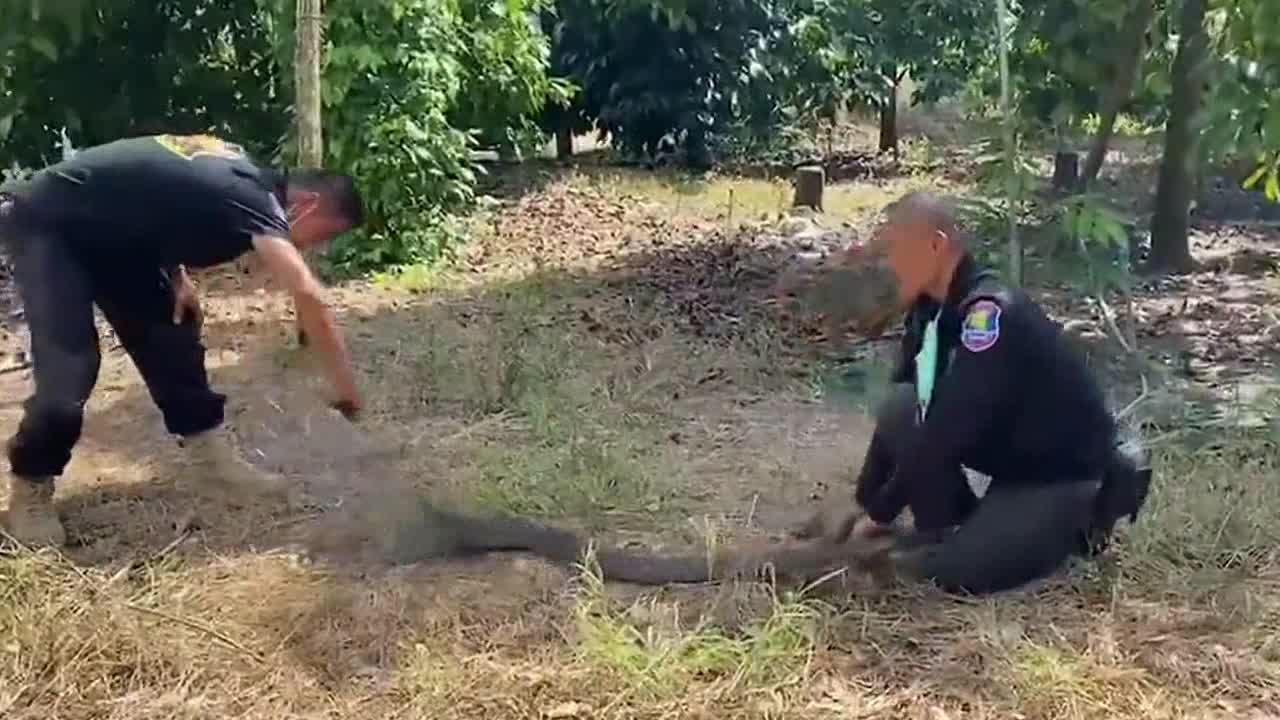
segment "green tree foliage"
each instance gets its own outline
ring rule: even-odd
[[[145,2],[141,0],[69,0],[64,3],[5,3],[5,15],[1,18],[4,68],[0,73],[0,136],[4,141],[4,163],[43,164],[51,135],[64,126],[78,145],[90,145],[129,135],[157,131],[222,133],[236,137],[258,153],[271,153],[288,128],[287,99],[278,92],[280,69],[273,54],[271,27],[255,0],[185,0],[181,2]]]
[[[848,100],[876,108],[880,115],[880,150],[896,150],[898,145],[897,124],[897,98],[900,82],[909,75],[918,86],[912,101],[930,101],[957,91],[972,72],[980,59],[982,49],[990,47],[994,37],[995,21],[991,3],[977,3],[960,0],[916,0],[909,2],[889,0],[816,0],[814,10],[819,21],[828,29],[833,50],[828,54],[832,76],[851,91]]]
[[[760,0],[715,0],[691,4],[680,0],[559,0],[553,14],[544,15],[554,42],[554,66],[582,89],[569,111],[551,115],[546,123],[580,127],[588,121],[611,136],[616,147],[627,154],[646,155],[654,153],[663,137],[669,134],[679,135],[693,164],[708,163],[710,135],[731,125],[751,110],[752,85],[765,73],[763,59],[776,23],[773,4]]]
[[[326,56],[322,73],[326,166],[352,173],[364,194],[369,215],[366,227],[340,238],[330,252],[330,261],[346,271],[362,271],[432,258],[448,248],[444,222],[447,211],[469,202],[475,177],[469,159],[472,134],[449,124],[448,118],[463,87],[461,16],[450,0],[330,0],[326,4]],[[282,21],[291,25],[292,2],[285,3]],[[281,43],[281,55],[292,57],[291,44]]]
[[[1240,159],[1250,163],[1256,168],[1243,180],[1247,188],[1260,188],[1272,202],[1280,202],[1280,98],[1276,95],[1280,84],[1280,13],[1274,3],[1266,0],[1239,0],[1223,4],[1209,12],[1210,29],[1214,30],[1216,53],[1220,60],[1214,71],[1206,143],[1209,161]]]
[[[550,6],[550,0],[503,0],[496,2],[461,0],[459,28],[463,35],[459,60],[463,84],[449,118],[454,127],[476,129],[480,144],[518,152],[536,148],[545,140],[536,119],[549,107],[564,108],[573,94],[574,86],[550,71],[550,40],[541,30],[541,13]]]
[[[531,124],[546,103],[565,96],[565,88],[548,74],[548,41],[533,23],[540,0],[505,0],[496,4],[472,0],[328,0],[326,65],[323,73],[327,165],[354,173],[369,198],[370,226],[341,240],[330,259],[348,270],[363,270],[439,256],[452,237],[444,231],[446,214],[470,201],[475,177],[468,153],[477,139],[507,145],[529,144]],[[212,132],[237,139],[261,158],[285,163],[293,154],[291,110],[294,3],[290,0],[66,0],[47,2],[0,3],[0,136],[5,141],[0,163],[34,167],[49,162],[50,139],[64,126],[78,147],[148,132]]]

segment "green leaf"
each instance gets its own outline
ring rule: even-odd
[[[38,35],[34,35],[28,38],[28,42],[34,50],[44,56],[51,62],[56,62],[58,59],[58,50],[54,43],[44,36]]]
[[[1246,190],[1250,190],[1267,175],[1273,171],[1265,161],[1242,183],[1242,188]]]
[[[1270,170],[1265,188],[1265,194],[1268,200],[1275,202],[1280,202],[1280,171],[1279,173],[1274,165]]]

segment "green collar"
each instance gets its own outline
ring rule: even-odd
[[[916,387],[919,419],[923,420],[927,413],[932,397],[936,379],[938,362],[938,322],[941,315],[940,311],[933,316],[924,329],[920,350],[914,358],[916,370]]]

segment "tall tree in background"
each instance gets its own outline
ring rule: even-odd
[[[1120,110],[1130,100],[1141,69],[1144,52],[1146,48],[1146,35],[1155,11],[1155,0],[1131,0],[1122,25],[1109,70],[1111,74],[1110,83],[1104,91],[1101,102],[1099,127],[1092,141],[1080,178],[1081,185],[1086,186],[1095,180],[1103,164]]]
[[[323,13],[322,0],[297,0],[296,44],[294,65],[295,75],[295,119],[298,138],[298,164],[303,167],[318,168],[323,165],[323,136],[321,114],[321,65]]]
[[[295,81],[295,98],[294,107],[298,154],[297,162],[300,167],[319,168],[324,165],[321,93],[322,38],[323,16],[322,0],[297,0],[296,11],[296,42],[294,63]],[[297,312],[297,337],[299,344],[305,345],[308,340]]]
[[[1194,268],[1194,260],[1190,253],[1188,233],[1190,206],[1194,196],[1201,157],[1200,148],[1203,122],[1200,116],[1207,73],[1210,67],[1209,39],[1205,26],[1206,0],[1183,0],[1179,23],[1178,49],[1172,67],[1172,93],[1169,116],[1166,124],[1164,150],[1158,178],[1154,215],[1152,219],[1150,270],[1181,272]]]
[[[1005,159],[1008,169],[1006,174],[1009,205],[1007,212],[1008,228],[1009,272],[1012,283],[1021,284],[1023,280],[1022,262],[1023,258],[1022,246],[1018,235],[1016,203],[1016,182],[1013,170],[1015,166],[1017,153],[1013,112],[1011,105],[1011,80],[1009,70],[1009,39],[1013,20],[1008,14],[1005,0],[997,0],[996,20],[1001,88],[1000,103]]]
[[[815,12],[827,27],[846,67],[833,73],[837,78],[844,77],[855,86],[854,97],[879,112],[879,150],[896,153],[898,148],[898,92],[903,80],[909,76],[917,86],[912,102],[935,100],[959,89],[976,65],[980,48],[990,41],[994,13],[989,3],[960,0],[916,0],[904,3],[898,0],[815,0]]]

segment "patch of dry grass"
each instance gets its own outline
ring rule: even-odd
[[[622,197],[639,197],[662,208],[663,212],[732,224],[739,222],[754,222],[784,214],[791,208],[794,194],[791,177],[766,179],[717,176],[704,180],[694,180],[676,173],[661,171],[655,172],[594,168],[584,168],[567,177],[567,182]],[[912,190],[927,189],[946,192],[947,187],[940,187],[938,179],[924,174],[912,174],[871,182],[849,182],[829,183],[824,192],[824,213],[837,221],[855,221],[877,213],[890,201]]]

